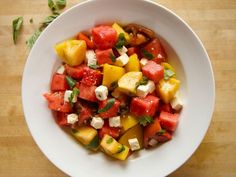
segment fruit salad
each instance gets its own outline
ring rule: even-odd
[[[117,23],[110,25],[100,25],[79,33],[75,37],[59,43],[55,45],[55,51],[61,60],[61,64],[52,76],[50,87],[50,91],[44,94],[48,104],[48,108],[55,112],[55,119],[58,125],[70,130],[72,136],[86,148],[93,151],[101,151],[111,157],[120,160],[125,160],[136,151],[152,148],[171,139],[177,127],[180,112],[182,108],[182,100],[178,93],[180,82],[177,77],[174,67],[168,63],[167,55],[160,41],[153,31],[143,26],[136,24],[121,25]]]

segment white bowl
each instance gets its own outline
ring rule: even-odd
[[[215,88],[212,67],[208,56],[200,40],[187,24],[171,11],[162,6],[149,1],[133,0],[94,0],[79,4],[60,15],[41,35],[35,44],[28,57],[25,67],[22,84],[22,94],[25,117],[29,128],[34,139],[47,158],[64,172],[72,176],[88,177],[97,176],[107,177],[120,176],[124,177],[137,176],[166,176],[175,170],[185,162],[194,152],[201,142],[209,126],[214,106]],[[60,62],[53,48],[55,44],[72,36],[82,30],[88,29],[97,24],[115,21],[126,23],[135,23],[143,25],[153,30],[164,39],[163,42],[169,56],[169,60],[177,69],[177,74],[182,83],[181,88],[181,92],[184,99],[184,108],[181,114],[180,122],[172,140],[150,151],[145,150],[123,162],[111,160],[101,153],[94,154],[90,152],[77,143],[73,138],[62,130],[55,122],[52,116],[52,112],[47,108],[47,104],[42,94],[48,91],[51,76]]]

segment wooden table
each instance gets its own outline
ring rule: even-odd
[[[170,175],[172,177],[183,177],[187,176],[196,177],[236,177],[236,47],[236,0],[157,0],[156,1],[172,10],[189,23],[193,29],[199,36],[203,42],[209,54],[213,66],[216,84],[216,103],[212,123],[203,142],[191,158],[180,168]],[[36,28],[38,23],[51,12],[47,7],[47,0],[20,0],[16,1],[12,0],[0,0],[0,79],[1,83],[0,90],[0,170],[0,176],[41,176],[45,177],[60,176],[67,176],[49,162],[39,149],[33,140],[28,130],[23,114],[21,100],[21,82],[23,69],[28,53],[25,42]],[[17,45],[14,45],[12,39],[12,20],[21,15],[25,18],[24,25],[20,36]],[[68,0],[67,9],[81,1],[78,0]],[[34,24],[29,23],[30,18],[34,18]]]

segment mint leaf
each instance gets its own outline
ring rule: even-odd
[[[149,124],[153,122],[153,118],[150,116],[143,116],[139,118],[139,124],[144,125],[142,126],[147,126],[145,125]]]
[[[113,90],[118,87],[118,82],[117,81],[113,81],[110,85],[110,89]]]
[[[58,9],[57,5],[55,4],[53,0],[48,0],[48,6],[51,10],[52,12],[56,12]]]
[[[68,85],[69,85],[70,88],[72,88],[76,85],[76,81],[72,78],[70,76],[66,76],[66,80]]]
[[[93,69],[97,70],[96,69],[100,68],[100,66],[95,64],[91,64],[90,66],[89,64],[89,68]]]
[[[115,46],[117,49],[121,49],[127,42],[125,38],[125,37],[124,33],[120,33],[118,37],[118,39],[115,45]]]
[[[108,138],[110,139],[107,139],[106,143],[109,144],[111,144],[113,142],[113,138]]]
[[[60,9],[64,8],[66,5],[66,0],[56,0],[56,4],[58,7]]]
[[[79,89],[75,87],[72,92],[69,98],[68,99],[70,104],[73,106],[73,101],[72,103],[73,98],[78,96],[80,91],[79,90]]]
[[[40,36],[41,32],[38,28],[33,34],[26,42],[28,48],[32,48],[34,44],[38,38]]]
[[[141,85],[146,85],[148,82],[148,78],[145,76],[143,76],[141,80],[137,83],[136,88]]]
[[[167,80],[175,75],[175,72],[171,71],[173,70],[168,69],[164,69],[164,80]]]
[[[86,144],[86,148],[92,149],[96,149],[99,145],[99,139],[98,135],[96,136],[95,137],[87,146]]]
[[[110,58],[114,64],[115,60],[116,62],[116,58],[114,54],[110,53]]]
[[[124,151],[125,149],[124,145],[122,143],[121,146],[117,153],[120,153]]]
[[[23,17],[19,17],[15,19],[14,19],[12,23],[13,35],[13,39],[15,45],[16,43],[16,42],[18,35],[23,23]]]
[[[61,14],[57,13],[52,15],[51,15],[45,18],[43,22],[41,24],[43,25],[39,28],[45,28],[46,27],[54,20]]]
[[[116,99],[112,98],[108,100],[106,105],[104,105],[106,106],[98,110],[98,113],[102,113],[107,111],[114,105],[115,101],[115,100]]]
[[[157,131],[157,135],[162,135],[167,131],[165,129],[161,129],[158,133]]]
[[[144,49],[142,51],[143,56],[148,59],[151,60],[154,58],[153,54]]]

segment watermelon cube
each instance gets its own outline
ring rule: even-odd
[[[143,75],[147,77],[149,79],[155,82],[156,83],[160,80],[164,78],[164,67],[160,65],[153,61],[148,61],[148,63],[144,66],[142,68]]]
[[[173,130],[174,132],[176,128],[178,123],[179,118],[179,114],[177,113],[173,114],[168,112],[162,111],[160,114],[159,118],[161,126],[162,127],[168,130],[173,132]]]

